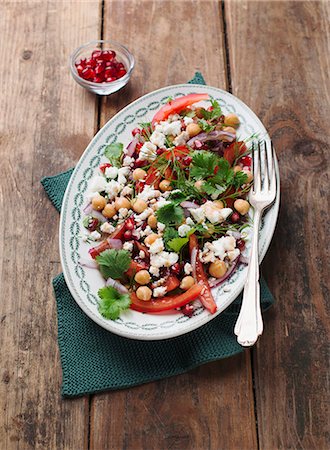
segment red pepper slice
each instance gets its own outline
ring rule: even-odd
[[[240,142],[234,142],[230,145],[224,149],[224,153],[223,157],[228,161],[230,165],[233,165],[234,161],[241,155],[247,152],[247,148],[244,142],[238,141]]]
[[[147,175],[145,179],[145,184],[152,185],[154,185],[155,189],[158,189],[161,176],[157,173],[160,171],[156,168],[152,166],[148,169],[147,174]]]
[[[209,285],[207,276],[204,270],[203,264],[200,260],[198,254],[199,249],[197,237],[193,233],[189,239],[189,243],[190,257],[194,249],[197,251],[195,265],[192,261],[192,266],[195,267],[195,273],[194,275],[197,282],[202,288],[202,291],[200,296],[200,300],[205,308],[213,314],[217,311],[217,306],[214,299]]]
[[[196,299],[200,294],[203,288],[200,284],[194,284],[190,289],[183,293],[176,296],[167,296],[157,299],[158,300],[144,301],[138,299],[135,293],[131,293],[131,309],[142,312],[152,313],[153,312],[161,312],[177,308],[183,306],[192,301]]]
[[[175,99],[165,104],[155,115],[152,120],[152,124],[153,126],[156,122],[160,122],[167,119],[169,115],[177,113],[181,111],[187,107],[193,104],[203,100],[207,100],[209,97],[209,95],[205,93],[203,94],[189,94],[185,96]]]

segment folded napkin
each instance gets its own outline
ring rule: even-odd
[[[58,339],[63,373],[62,386],[62,396],[71,397],[107,390],[121,389],[159,379],[183,373],[199,365],[215,360],[222,359],[243,351],[242,347],[237,343],[233,330],[240,309],[241,295],[221,314],[202,327],[185,335],[170,339],[158,341],[137,341],[118,336],[102,328],[91,320],[79,307],[72,296],[65,282],[63,274],[54,277],[53,284],[57,305],[58,327]],[[43,178],[41,182],[49,198],[57,210],[60,211],[65,190],[74,169],[56,175]],[[261,280],[261,297],[262,309],[265,310],[273,304],[274,300],[264,280]],[[190,83],[206,84],[200,73],[196,73]]]

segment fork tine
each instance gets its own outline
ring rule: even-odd
[[[269,160],[268,156],[269,146],[268,147],[266,141],[264,141],[265,162],[265,167],[264,176],[263,187],[268,190],[270,189],[270,185],[269,180],[270,182],[269,165]]]
[[[271,190],[275,190],[276,188],[276,182],[275,163],[275,152],[272,140],[271,143],[271,165],[270,178],[270,182],[269,189]]]
[[[254,189],[256,192],[261,190],[261,154],[260,141],[258,141],[257,149],[255,153],[256,155],[256,168],[253,175],[254,177],[254,183],[255,189]]]

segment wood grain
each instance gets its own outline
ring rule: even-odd
[[[56,309],[50,279],[60,272],[58,245],[58,215],[41,188],[40,181],[42,176],[56,173],[74,165],[94,133],[96,116],[95,99],[76,85],[70,76],[67,63],[70,52],[78,45],[97,36],[100,30],[100,8],[98,2],[80,4],[78,9],[76,2],[43,2],[1,2],[0,23],[1,34],[0,57],[2,62],[0,102],[1,116],[0,122],[1,216],[0,252],[2,256],[0,270],[1,299],[0,304],[1,379],[0,384],[0,446],[2,450],[55,449],[83,449],[88,447],[88,398],[63,402],[60,393],[61,373],[57,341]]]
[[[249,353],[231,359],[210,364],[183,375],[127,390],[96,395],[92,397],[91,412],[90,448],[94,450],[106,449],[149,450],[185,449],[248,450],[256,448],[256,434]],[[224,49],[221,10],[218,1],[125,1],[125,9],[119,1],[106,1],[104,11],[104,38],[114,38],[126,44],[136,58],[136,67],[130,84],[127,89],[102,101],[101,118],[102,124],[121,108],[133,100],[150,91],[171,84],[183,83],[191,78],[196,70],[201,70],[210,85],[226,88]]]
[[[261,118],[269,130],[279,154],[282,196],[280,217],[271,249],[263,266],[268,282],[278,301],[277,305],[266,319],[266,330],[254,353],[258,425],[260,449],[329,449],[329,412],[327,408],[329,396],[329,239],[327,230],[329,221],[329,128],[327,119],[329,112],[329,2],[237,2],[227,1],[225,5],[233,92],[245,101]]]

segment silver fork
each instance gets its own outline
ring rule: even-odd
[[[253,145],[252,150],[252,168],[254,180],[252,188],[249,194],[249,201],[254,209],[254,217],[253,226],[252,245],[246,281],[244,286],[243,299],[239,316],[236,323],[234,331],[237,337],[237,341],[243,346],[252,346],[263,332],[263,324],[261,312],[260,299],[259,271],[258,250],[259,230],[262,213],[275,199],[276,193],[276,185],[275,158],[273,144],[267,146],[264,141],[264,169],[262,175],[261,158],[261,144],[259,141],[257,145]]]

